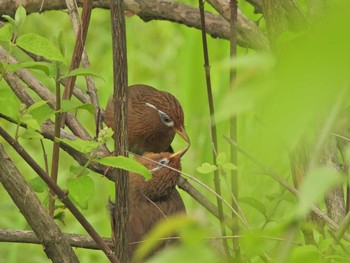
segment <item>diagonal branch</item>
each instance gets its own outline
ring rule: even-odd
[[[55,224],[53,219],[48,214],[45,209],[22,176],[21,176],[19,171],[5,151],[3,146],[0,143],[0,181],[15,203],[34,231],[36,236],[41,240],[46,254],[53,262],[79,262],[76,256],[67,241],[64,237],[59,227]]]

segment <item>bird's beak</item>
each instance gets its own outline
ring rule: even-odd
[[[190,145],[190,140],[184,128],[184,127],[179,128],[181,129],[176,129],[176,133],[180,135],[188,144],[188,148],[187,146],[188,149]]]
[[[187,151],[189,148],[189,144],[187,147],[171,155],[170,158],[176,158],[180,159]]]

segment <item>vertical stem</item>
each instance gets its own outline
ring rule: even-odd
[[[237,0],[231,0],[230,3],[230,57],[232,63],[237,55]],[[231,188],[233,196],[232,201],[232,206],[236,212],[238,209],[238,170],[231,170]],[[230,119],[230,136],[233,140],[237,142],[237,117],[233,115]],[[237,261],[241,261],[240,251],[239,244],[239,239],[233,239],[233,247],[234,255]],[[233,91],[235,90],[235,82],[237,73],[235,68],[231,66],[230,73],[230,90]],[[238,219],[235,213],[232,213],[233,222],[232,235],[239,235],[239,228]],[[231,157],[231,162],[238,165],[237,160],[237,150],[231,143],[230,147]]]
[[[123,4],[123,0],[110,0],[111,10],[112,36],[113,63],[114,85],[114,93],[113,97],[115,118],[114,127],[114,140],[115,154],[127,156],[128,143],[127,128],[127,63],[126,42],[125,21]],[[128,229],[129,214],[128,205],[128,172],[121,169],[115,169],[116,182],[115,183],[115,196],[116,200],[114,217],[115,225],[114,229],[115,247],[115,252],[122,263],[126,263],[129,261],[128,254],[128,244],[129,246]]]
[[[210,66],[209,61],[207,41],[206,37],[205,20],[204,4],[203,0],[199,0],[199,6],[201,21],[201,27],[204,58],[204,64],[206,80],[208,100],[209,106],[211,126],[211,131],[213,147],[212,153],[214,162],[216,160],[217,150],[217,134],[215,118],[214,113],[214,106],[212,93],[210,71]],[[226,230],[225,225],[223,221],[224,220],[223,205],[221,199],[217,197],[217,204],[219,213],[220,221],[221,232],[223,236],[226,236]],[[214,173],[214,180],[215,190],[219,196],[221,194],[221,190],[219,172],[217,169]],[[223,238],[223,245],[227,256],[230,256],[227,239]]]
[[[59,78],[60,72],[58,63],[57,62],[56,69],[56,76],[55,80],[56,84],[56,94],[55,115],[55,120],[54,137],[59,139],[60,135],[61,113],[60,111],[61,107],[60,92],[60,83]],[[60,144],[58,141],[54,141],[53,148],[52,160],[51,171],[51,177],[54,182],[57,183],[58,176],[59,154]],[[54,193],[50,189],[49,198],[49,215],[53,217],[54,217],[55,205]]]

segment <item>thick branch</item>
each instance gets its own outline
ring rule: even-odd
[[[27,183],[20,174],[20,173],[9,157],[6,153],[2,145],[0,143],[0,180],[4,187],[11,197],[16,205],[28,222],[43,245],[46,255],[54,262],[79,262],[79,261],[59,228],[54,222]]]
[[[125,9],[137,15],[145,21],[156,20],[163,20],[180,23],[190,27],[200,29],[200,19],[198,10],[196,8],[177,2],[166,0],[127,0],[125,3]],[[265,35],[255,24],[255,23],[246,18],[240,11],[238,14],[238,41],[239,45],[259,50],[268,50],[269,48],[268,42]],[[229,39],[229,24],[223,17],[207,12],[206,15],[206,29],[207,33],[214,37]],[[0,17],[4,14],[12,16],[14,15],[17,5],[17,1],[12,0],[0,0]],[[55,0],[51,0],[49,1],[44,1],[43,10],[57,10],[66,9],[65,1]],[[39,12],[42,0],[33,0],[22,3],[26,9],[28,13]],[[109,0],[100,0],[98,1],[94,1],[94,7],[109,8]],[[82,6],[82,1],[78,0],[78,5]]]

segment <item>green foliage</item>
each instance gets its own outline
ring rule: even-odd
[[[60,76],[60,80],[70,77],[75,76],[91,76],[103,79],[101,76],[95,73],[90,69],[86,68],[78,68],[71,71],[65,75],[61,77]]]
[[[322,167],[315,167],[308,171],[300,189],[300,198],[296,198],[268,176],[270,170],[292,184],[289,155],[301,143],[310,146],[311,158],[319,155],[317,144],[324,145],[324,140],[318,134],[329,134],[336,125],[334,116],[349,106],[348,75],[350,57],[348,47],[350,41],[348,17],[349,3],[341,0],[337,6],[332,0],[324,19],[310,26],[300,33],[286,32],[276,42],[274,52],[262,54],[240,49],[238,58],[231,65],[228,61],[229,50],[227,41],[209,38],[213,92],[218,133],[219,152],[216,160],[212,160],[211,136],[208,130],[209,117],[205,86],[201,42],[197,31],[176,24],[159,22],[145,23],[135,16],[127,18],[129,83],[145,83],[173,93],[179,100],[184,108],[186,129],[191,139],[191,148],[182,160],[182,170],[191,175],[197,172],[207,175],[197,177],[213,189],[212,172],[218,169],[221,175],[238,168],[239,192],[239,205],[250,226],[249,231],[240,225],[240,244],[243,261],[260,263],[264,254],[273,261],[282,253],[279,249],[285,242],[274,238],[284,238],[288,229],[285,224],[296,218],[303,227],[312,204],[319,203],[320,208],[324,207],[323,197],[332,187],[341,185],[344,180],[338,170]],[[103,107],[112,91],[113,78],[110,73],[112,59],[108,11],[94,9],[86,47],[94,70],[78,69],[68,73],[63,62],[71,57],[75,39],[69,18],[60,12],[47,12],[43,15],[33,14],[27,17],[24,9],[20,6],[14,18],[3,16],[9,22],[0,28],[0,41],[9,52],[18,58],[19,64],[0,63],[0,113],[11,118],[18,123],[26,123],[30,129],[23,133],[23,128],[19,129],[20,140],[36,159],[41,159],[37,140],[28,140],[34,138],[43,138],[35,131],[47,118],[52,118],[54,111],[35,95],[34,99],[38,102],[28,108],[23,106],[2,80],[3,74],[25,68],[31,71],[52,91],[57,68],[62,72],[62,78],[90,75],[96,77],[99,98]],[[186,194],[182,194],[189,215],[198,214],[198,219],[184,217],[167,220],[150,235],[151,241],[145,243],[139,258],[155,244],[154,238],[165,236],[176,228],[184,243],[163,251],[147,261],[153,262],[223,262],[218,252],[222,241],[215,242],[214,248],[208,244],[207,237],[219,235],[218,220],[212,217]],[[72,160],[62,152],[59,173],[62,186],[68,189],[69,196],[82,208],[103,235],[110,236],[109,222],[104,207],[107,199],[114,194],[114,185],[103,178],[92,173],[88,175],[86,167],[72,166]],[[316,245],[306,245],[300,230],[286,262],[348,262],[347,255],[327,231],[311,224],[307,227],[315,236]],[[33,246],[0,244],[0,251],[6,262],[43,262],[45,258],[40,247]],[[229,160],[229,146],[223,137],[228,135],[228,119],[233,116],[238,116],[238,144],[263,165],[263,169],[242,153],[238,155],[238,164],[232,164]],[[111,138],[113,131],[109,129],[100,132],[98,141],[60,141],[87,155],[90,161],[97,161],[96,151],[101,145]],[[1,200],[0,207],[3,215],[0,219],[0,226],[23,228],[27,225],[15,212],[6,193],[0,193]],[[62,101],[62,112],[73,111],[93,135],[92,105]],[[105,165],[129,170],[144,175],[148,180],[151,173],[131,159],[120,157],[108,157],[97,160]],[[55,212],[55,218],[65,223],[64,231],[79,232],[81,227],[76,224],[70,213],[65,213],[60,206]],[[101,253],[78,249],[79,258],[86,262],[101,262]],[[30,62],[18,47],[44,57],[52,62]],[[233,67],[238,71],[235,90],[228,91],[228,70]],[[43,195],[47,189],[42,180],[36,177],[28,181],[32,188]],[[239,1],[240,7],[249,17],[260,18],[246,1]],[[222,179],[222,197],[229,201],[233,195]],[[10,124],[0,119],[0,125],[11,131]],[[214,204],[217,199],[198,187]],[[27,167],[14,157],[21,170],[26,172]],[[29,258],[15,248],[33,254],[33,258]],[[44,141],[48,154],[52,143]],[[348,148],[345,155],[346,163],[350,156]],[[343,246],[348,247],[348,241],[341,240]],[[83,81],[78,79],[78,86],[85,85]],[[223,209],[230,216],[231,211]]]
[[[151,179],[152,175],[150,171],[144,166],[136,161],[134,159],[122,156],[108,156],[110,157],[105,157],[98,160],[97,161],[102,164],[108,166],[116,168],[118,168],[133,172],[141,175],[145,177],[145,179]]]
[[[69,112],[71,111],[80,109],[84,109],[88,111],[92,114],[93,112],[93,108],[92,104],[85,104],[70,100],[62,100],[61,103],[61,112]]]
[[[54,44],[45,38],[39,35],[32,33],[28,33],[26,34],[20,35],[16,41],[16,45],[23,49],[33,53],[44,57],[49,60],[57,61],[61,62],[65,61],[61,53]]]
[[[39,177],[35,177],[31,179],[28,182],[30,186],[33,190],[34,191],[38,193],[43,193],[46,189],[47,191],[47,186],[45,182]]]
[[[77,204],[83,209],[88,209],[88,204],[90,199],[94,196],[95,190],[94,182],[93,181],[89,176],[85,175],[77,177],[73,178],[69,178],[67,181],[67,184],[69,196]]]

